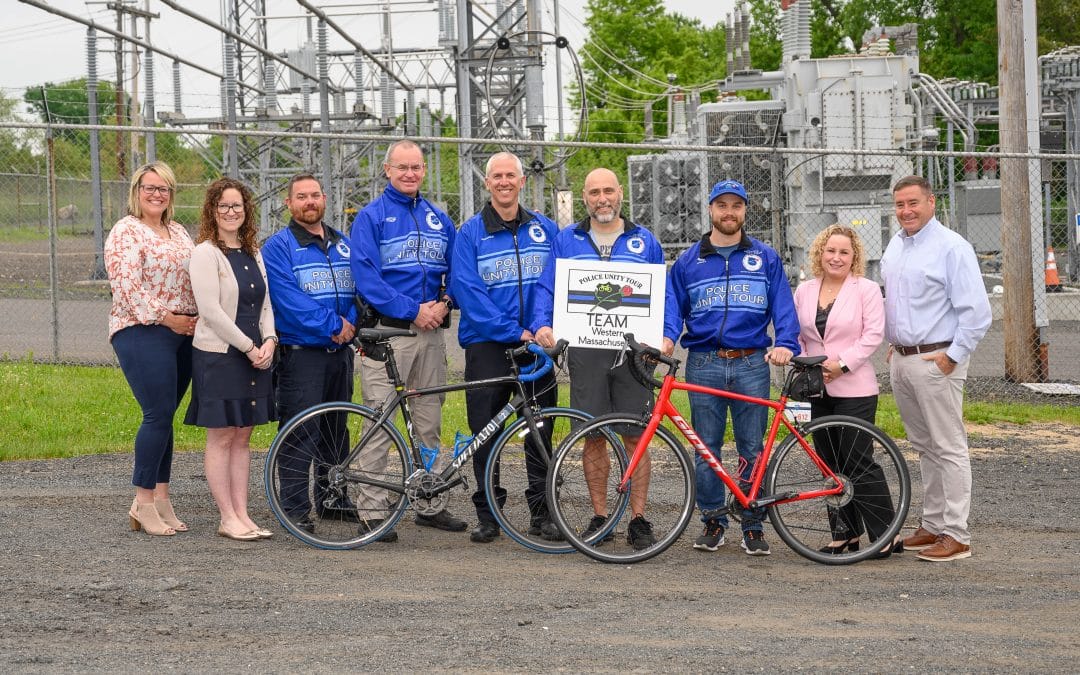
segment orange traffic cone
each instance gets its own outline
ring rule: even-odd
[[[1045,270],[1045,288],[1046,292],[1061,292],[1062,289],[1057,269],[1053,248],[1048,246]]]

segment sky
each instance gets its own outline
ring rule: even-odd
[[[25,88],[47,82],[59,82],[86,76],[86,27],[16,0],[4,0],[4,21],[0,29],[0,91],[5,97],[21,99]],[[156,0],[149,0],[149,10],[162,16],[152,24],[152,44],[215,71],[222,72],[220,34]],[[395,49],[435,46],[438,34],[434,3],[397,0],[391,26]],[[217,79],[184,67],[182,88],[185,114],[193,118],[220,114]],[[735,0],[667,0],[664,4],[671,11],[701,20],[707,27],[723,22]],[[306,22],[298,18],[279,18],[268,22],[268,47],[275,52],[296,48],[307,39]],[[584,0],[558,0],[560,13],[559,32],[570,40],[571,47],[580,47],[586,37]],[[375,0],[362,0],[369,13],[363,16],[333,17],[356,39],[373,50],[380,47],[379,18],[370,12]],[[80,0],[47,0],[54,7],[115,29],[115,14],[105,9],[105,3]],[[172,108],[172,63],[160,56],[155,57],[155,96],[158,110]],[[113,81],[115,69],[111,37],[99,32],[98,78]],[[289,0],[267,0],[268,16],[302,15],[303,7]],[[551,120],[561,98],[555,90],[554,73],[546,69],[545,107]],[[219,19],[218,0],[186,0],[183,5],[209,18]],[[554,0],[542,0],[544,30],[555,32]],[[346,49],[349,45],[331,32],[330,49]],[[343,0],[315,0],[315,6],[344,5]],[[147,0],[139,0],[139,6],[144,7]],[[328,13],[347,11],[327,9]]]

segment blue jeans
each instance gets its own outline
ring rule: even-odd
[[[738,476],[740,488],[747,491],[754,462],[762,451],[769,411],[767,407],[691,392],[689,396],[691,407],[691,423],[705,445],[719,460],[725,434],[728,412],[730,408],[736,448],[739,454]],[[728,359],[720,357],[714,352],[691,352],[687,359],[686,382],[761,398],[768,398],[770,391],[770,369],[764,358],[765,350],[757,350],[748,356]],[[701,458],[695,459],[697,503],[703,521],[707,520],[711,512],[724,507],[726,494],[725,485]],[[752,510],[742,509],[742,532],[762,531],[765,509],[760,508]],[[728,526],[727,516],[720,516],[719,520],[726,530]]]
[[[169,483],[173,450],[173,417],[190,383],[192,368],[192,337],[179,335],[163,325],[150,325],[138,324],[122,329],[114,334],[111,341],[123,373],[143,413],[143,419],[135,438],[133,484],[138,487],[152,489],[159,483]]]

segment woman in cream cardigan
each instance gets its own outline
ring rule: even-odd
[[[250,455],[249,441],[253,426],[275,420],[270,367],[277,341],[263,262],[256,243],[256,215],[251,192],[242,182],[225,177],[209,185],[201,212],[197,244],[191,256],[190,271],[192,286],[200,317],[194,333],[192,396],[184,423],[206,427],[205,475],[220,514],[219,536],[247,541],[273,536],[271,531],[259,527],[250,517],[247,510]]]
[[[814,418],[826,415],[849,415],[875,423],[879,389],[871,357],[882,341],[884,330],[884,310],[881,290],[877,283],[865,277],[865,252],[858,234],[850,227],[834,224],[819,233],[811,245],[809,256],[814,277],[798,287],[794,297],[800,328],[799,341],[804,355],[827,355],[823,367],[826,390],[824,397],[811,400],[811,413]],[[854,473],[855,491],[863,497],[846,506],[828,511],[834,540],[820,551],[835,554],[859,548],[863,533],[874,542],[892,520],[894,512],[882,471],[873,456],[870,442],[856,442],[845,448],[832,448],[829,440],[815,436],[815,442],[824,459],[835,468],[841,463]],[[878,557],[885,557],[903,548],[888,547],[878,552]],[[845,453],[845,457],[832,457],[837,453]]]

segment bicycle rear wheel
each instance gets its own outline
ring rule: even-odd
[[[638,437],[644,433],[647,422],[638,417],[618,413],[599,417],[576,430],[559,446],[548,479],[548,498],[552,517],[566,539],[575,549],[596,560],[609,563],[636,563],[657,555],[673,544],[685,529],[692,515],[694,502],[694,470],[692,462],[674,436],[662,427],[657,429],[644,460],[636,468],[627,490],[620,491],[619,486]],[[646,526],[634,518],[634,510],[640,508],[643,501]],[[606,520],[598,519],[597,514],[607,516]]]
[[[513,540],[533,550],[546,553],[567,553],[575,551],[564,539],[548,539],[539,528],[539,523],[550,519],[546,496],[546,480],[551,460],[551,450],[571,433],[572,428],[592,419],[587,413],[568,408],[543,408],[534,416],[542,430],[551,432],[550,441],[538,445],[530,440],[527,421],[521,416],[498,437],[489,456],[485,472],[485,486],[489,507],[503,531]],[[529,471],[531,467],[533,475],[531,486]]]
[[[905,521],[910,503],[910,478],[905,460],[894,442],[883,431],[861,419],[844,416],[827,416],[813,420],[801,428],[805,441],[845,483],[843,494],[775,504],[768,507],[771,522],[781,539],[798,554],[819,563],[836,565],[853,563],[877,556],[882,549],[891,544]],[[787,438],[773,454],[765,478],[766,495],[774,495],[827,489],[833,486],[832,479],[827,480],[793,434]],[[821,550],[833,540],[846,541],[859,538],[859,550],[834,554]]]
[[[399,433],[391,425],[382,425],[365,443],[359,459],[349,466],[341,464],[362,437],[362,432],[374,426],[377,418],[371,409],[350,403],[337,402],[318,405],[301,412],[281,429],[270,446],[264,472],[264,481],[269,504],[276,517],[290,534],[313,547],[336,550],[357,548],[380,538],[392,529],[408,506],[403,487],[411,466],[406,446]]]

